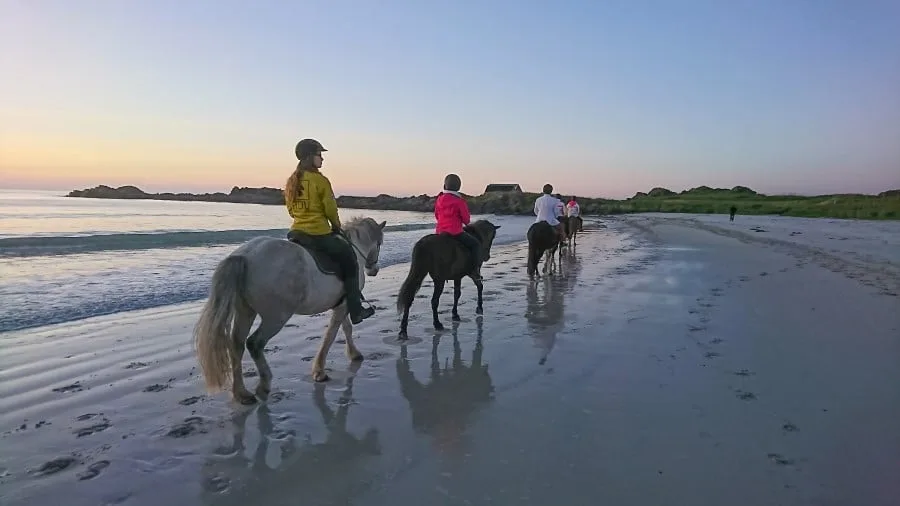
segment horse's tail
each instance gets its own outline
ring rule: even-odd
[[[225,388],[232,380],[232,361],[235,345],[232,341],[234,315],[237,305],[243,303],[247,266],[247,259],[242,256],[229,256],[220,262],[213,274],[209,297],[204,305],[193,333],[194,343],[200,366],[208,390],[214,392]]]
[[[537,271],[537,267],[540,257],[540,253],[537,247],[533,243],[529,242],[528,247],[528,253],[527,274],[532,277]]]
[[[402,284],[400,291],[397,298],[397,308],[398,314],[402,314],[405,310],[411,306],[414,300],[415,296],[428,272],[427,258],[428,252],[425,245],[420,240],[413,247],[410,269],[407,277]]]

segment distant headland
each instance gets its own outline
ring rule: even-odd
[[[886,191],[876,195],[848,194],[809,196],[785,195],[764,195],[744,186],[726,189],[701,186],[677,193],[664,188],[654,188],[648,192],[639,192],[632,197],[624,200],[578,197],[582,212],[588,215],[596,215],[653,212],[727,214],[732,206],[736,206],[739,214],[870,219],[900,219],[900,189]],[[284,205],[282,190],[274,188],[233,187],[229,193],[148,193],[134,186],[113,187],[101,185],[93,188],[72,191],[65,196],[82,198],[192,201]],[[522,191],[518,185],[489,185],[484,194],[466,197],[472,214],[533,215],[533,203],[540,194]],[[425,195],[398,197],[383,194],[374,197],[356,196],[341,196],[336,199],[340,208],[350,209],[390,210],[428,212],[433,211],[436,195]]]

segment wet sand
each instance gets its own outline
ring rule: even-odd
[[[297,317],[269,343],[267,355],[274,371],[273,392],[267,403],[247,408],[204,393],[189,343],[199,304],[185,304],[0,335],[0,503],[88,505],[229,504],[602,504],[896,504],[900,489],[895,481],[900,455],[900,300],[891,262],[872,269],[791,237],[768,242],[739,230],[679,218],[633,217],[588,224],[574,255],[565,256],[559,276],[528,282],[522,245],[498,248],[485,269],[485,316],[474,317],[474,286],[464,284],[460,323],[450,325],[451,290],[445,291],[442,308],[446,332],[430,329],[429,286],[422,289],[411,314],[409,343],[399,344],[393,298],[408,266],[394,266],[369,279],[366,294],[381,311],[356,329],[357,345],[367,359],[353,367],[337,343],[329,356],[331,382],[318,386],[309,379],[311,362],[328,316]],[[249,386],[256,384],[251,360],[245,359]]]

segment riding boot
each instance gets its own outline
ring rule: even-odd
[[[346,300],[349,314],[351,321],[354,325],[374,315],[375,310],[371,307],[362,307],[362,295],[359,289],[358,277],[354,276],[347,276],[344,281]]]

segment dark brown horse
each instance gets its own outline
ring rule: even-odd
[[[559,249],[560,245],[560,239],[558,233],[551,225],[544,221],[534,223],[527,231],[528,251],[527,272],[529,276],[533,276],[537,273],[538,265],[542,255],[546,257],[543,272],[546,275],[550,269],[555,267],[556,260],[555,255]],[[560,221],[565,225],[568,220],[564,217],[559,217]],[[563,255],[560,250],[560,257]]]
[[[397,301],[397,310],[402,316],[399,338],[406,339],[409,311],[416,294],[427,274],[434,282],[434,290],[431,300],[433,319],[433,325],[436,330],[443,330],[444,327],[438,318],[438,305],[446,281],[454,280],[454,299],[452,311],[452,319],[459,322],[458,303],[461,293],[461,278],[471,276],[471,263],[470,255],[459,240],[444,234],[429,234],[417,241],[413,248],[410,271],[402,285]],[[486,220],[479,220],[466,226],[465,230],[476,237],[481,243],[482,260],[487,261],[490,257],[490,249],[499,227]],[[482,281],[473,279],[476,285],[478,298],[476,310],[476,314],[483,314],[482,296],[483,286]]]
[[[576,240],[575,240],[577,233],[581,230],[582,226],[582,218],[579,216],[572,216],[566,218],[564,222],[566,232],[568,239],[568,246],[572,247],[576,245]],[[560,221],[564,221],[561,218]]]

